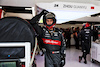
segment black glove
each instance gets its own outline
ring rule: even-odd
[[[44,9],[40,14],[45,15],[50,12],[48,12],[48,11]]]
[[[65,56],[61,56],[61,67],[63,67],[65,64]]]
[[[30,22],[32,25],[36,24],[39,20],[41,16],[47,14],[49,12],[47,10],[43,10],[41,13],[32,18]]]

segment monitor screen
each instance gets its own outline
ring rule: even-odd
[[[0,62],[0,67],[17,67],[16,62]]]

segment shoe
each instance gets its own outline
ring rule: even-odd
[[[79,56],[79,62],[81,62],[82,58],[83,57]]]
[[[85,59],[84,63],[87,64],[87,61]]]

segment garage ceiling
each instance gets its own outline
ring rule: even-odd
[[[99,0],[0,0],[0,5],[9,6],[18,6],[31,7],[35,7],[33,6],[37,3],[49,3],[52,2],[50,3],[55,2],[68,2],[81,3],[88,3],[98,5],[100,5],[100,4]]]
[[[14,6],[27,7],[33,7],[36,5],[34,4],[41,3],[47,3],[60,2],[65,2],[78,3],[90,4],[100,7],[100,0],[0,0],[0,5],[3,6]],[[100,15],[99,11],[97,12],[94,14],[95,13],[91,14],[88,14],[92,16],[93,17],[88,17],[88,18],[84,16],[76,18],[77,19],[69,20],[70,21],[85,21],[83,20],[88,21],[92,21],[99,22],[99,20],[100,17],[97,17]],[[52,11],[54,10],[50,10],[48,11]],[[65,22],[67,21],[65,20],[64,20]],[[99,8],[98,10],[100,10]],[[97,18],[98,20],[96,20]],[[75,16],[75,15],[74,14],[74,16]],[[65,17],[65,19],[66,19],[66,18]],[[87,18],[87,19],[86,20],[86,18]],[[93,18],[94,18],[94,19],[93,20]]]

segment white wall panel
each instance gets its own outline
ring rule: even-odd
[[[34,6],[34,0],[0,0],[0,5],[11,6],[22,6],[29,7]]]

